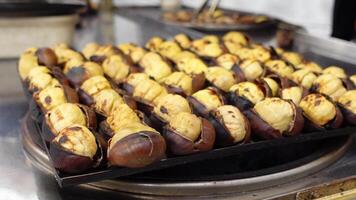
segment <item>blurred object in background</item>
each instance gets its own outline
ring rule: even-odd
[[[113,43],[114,41],[113,21],[113,1],[111,0],[101,0],[99,6],[99,21],[100,21],[99,25],[100,31],[98,32],[102,34],[103,35],[98,35],[98,40],[99,38],[101,39],[100,43],[109,44]]]
[[[179,9],[181,6],[181,1],[179,0],[160,0],[160,5],[162,10],[165,11],[173,11]]]
[[[335,0],[334,6],[333,17],[332,33],[332,37],[334,37],[346,40],[351,40],[354,36],[355,38],[356,28],[356,1],[354,0]]]
[[[295,26],[284,23],[281,23],[278,27],[278,29],[276,33],[276,38],[277,46],[284,49],[288,49],[292,48],[293,44],[293,41],[296,27]]]
[[[0,58],[12,58],[17,57],[26,49],[33,46],[51,46],[62,42],[70,44],[72,43],[76,23],[78,19],[78,11],[84,7],[84,5],[81,1],[71,1],[68,3],[63,3],[69,1],[51,1],[51,3],[47,3],[47,1],[26,1],[0,1],[0,46],[6,51],[0,51]]]

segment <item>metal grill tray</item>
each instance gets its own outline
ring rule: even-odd
[[[348,135],[352,134],[356,132],[356,127],[348,126],[347,127],[331,130],[319,132],[314,132],[303,134],[297,136],[271,140],[257,141],[246,144],[239,144],[232,146],[214,149],[210,151],[189,155],[173,157],[169,157],[151,165],[143,168],[139,168],[135,169],[119,167],[103,167],[89,170],[80,174],[68,174],[62,173],[55,169],[55,177],[58,183],[61,187],[86,183],[127,176],[171,167],[206,160],[213,160],[236,155],[255,150],[264,149],[291,144],[302,143],[310,141],[315,141],[330,138]],[[33,126],[29,127],[31,133],[41,136],[40,123],[34,122]],[[49,144],[41,137],[38,139],[44,144],[45,150],[52,163],[52,160],[49,151]]]

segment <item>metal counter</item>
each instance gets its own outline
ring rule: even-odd
[[[99,199],[130,199],[135,198],[135,195],[122,193],[108,193],[104,191],[73,187],[63,189],[59,189],[53,177],[44,174],[31,166],[24,156],[20,139],[20,121],[27,109],[27,103],[23,94],[20,82],[17,73],[16,60],[0,60],[0,154],[1,158],[0,167],[0,199],[13,200],[32,200],[43,199],[47,200],[62,199],[86,199],[90,200]],[[297,186],[304,187],[318,184],[340,178],[356,174],[356,146],[354,143],[349,151],[338,161],[329,167],[311,176],[297,180],[291,183],[259,191],[244,193],[239,193],[232,195],[236,198],[243,199],[259,199],[270,198],[296,192],[294,189]],[[146,40],[153,35],[158,35],[166,37],[177,32],[177,29],[162,24],[139,16],[134,12],[130,12],[126,10],[119,10],[114,19],[115,43],[124,42],[135,42],[141,44]],[[323,57],[323,61],[333,64],[340,64],[348,68],[348,71],[354,73],[356,70],[351,65],[356,64],[355,58],[349,55],[355,47],[345,48],[349,46],[339,41],[333,43],[336,53],[332,51],[322,52],[328,54],[323,56],[328,56],[333,55],[335,59],[327,59]],[[94,18],[84,22],[84,29],[77,32],[75,47],[82,47],[86,42],[93,41],[104,41],[101,34],[97,30],[98,20]],[[297,37],[300,43],[299,50],[301,50],[308,56],[314,58],[316,55],[313,50],[317,45],[307,43],[308,39],[303,38],[303,33]],[[200,33],[193,31],[185,30],[184,32],[189,34],[194,37],[200,36]],[[316,40],[308,41],[321,45]],[[152,197],[145,196],[146,199],[152,199]],[[230,200],[231,196],[225,198]],[[347,62],[339,61],[340,59]]]

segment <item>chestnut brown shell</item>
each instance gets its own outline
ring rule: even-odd
[[[215,130],[212,124],[207,120],[203,118],[199,118],[202,120],[202,125],[200,136],[198,140],[196,141],[191,141],[183,137],[178,134],[168,125],[164,128],[163,137],[166,139],[167,143],[167,147],[169,148],[169,152],[173,154],[174,155],[185,155],[190,154],[207,151],[211,150],[213,148],[215,140]]]
[[[144,131],[136,133],[127,136],[114,143],[110,150],[108,150],[108,160],[111,165],[132,168],[139,168],[144,167],[162,159],[165,158],[166,145],[165,141],[161,135],[147,131]]]
[[[38,63],[39,65],[43,65],[48,67],[52,67],[56,65],[57,65],[58,60],[56,55],[54,51],[52,49],[48,48],[39,48],[35,53],[38,59]]]

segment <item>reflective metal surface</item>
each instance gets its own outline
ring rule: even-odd
[[[90,200],[99,199],[111,200],[112,199],[133,199],[137,198],[152,199],[157,199],[157,196],[143,195],[121,192],[109,192],[105,189],[88,185],[80,187],[72,187],[63,189],[59,189],[53,177],[47,175],[33,167],[27,161],[22,151],[22,147],[19,135],[20,125],[19,121],[24,115],[27,109],[27,104],[25,100],[17,74],[16,67],[16,60],[0,60],[0,154],[1,158],[0,165],[0,199],[13,200],[30,200],[43,199],[47,200],[58,199],[86,199]],[[238,192],[218,197],[224,199],[265,199],[283,196],[287,199],[292,198],[298,188],[303,188],[356,174],[356,146],[354,143],[349,150],[343,157],[333,164],[325,169],[302,178],[287,183],[248,192]],[[114,16],[115,43],[129,41],[141,44],[151,36],[157,34],[167,37],[171,34],[177,33],[177,29],[163,25],[159,23],[137,17],[132,19],[139,19],[133,23],[133,21],[118,15]],[[82,47],[87,41],[100,41],[96,28],[98,21],[94,19],[83,22],[85,29],[78,32],[76,39],[76,47]],[[317,57],[319,62],[327,63],[334,62],[344,63],[350,71],[355,71],[352,67],[356,62],[350,62],[353,60],[342,60],[348,62],[340,62],[334,54],[335,59],[331,59],[323,57]],[[300,48],[312,57],[316,55],[313,48],[317,48],[316,44],[310,43],[303,43],[305,48]],[[328,49],[335,48],[339,49],[338,55],[350,55],[348,47],[333,43]],[[184,31],[189,33],[193,36],[199,36],[199,33],[192,31]],[[118,13],[124,14],[130,11],[123,11]],[[327,41],[324,41],[324,46],[328,46]],[[170,197],[170,199],[175,199],[178,197]],[[160,199],[167,199],[167,197],[163,197]],[[210,198],[217,198],[212,195]],[[185,199],[192,199],[190,196]]]

